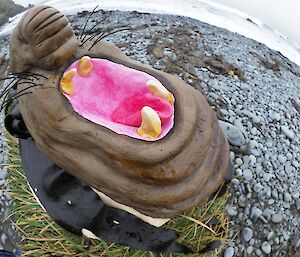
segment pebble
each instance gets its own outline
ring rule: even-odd
[[[283,219],[282,215],[277,213],[275,214],[273,214],[272,217],[272,222],[275,223],[281,223]]]
[[[274,112],[272,112],[270,116],[271,119],[273,120],[280,121],[281,117],[280,113]]]
[[[235,146],[241,146],[245,145],[246,141],[246,140],[242,132],[235,126],[227,122],[223,121],[219,121],[219,124],[222,130],[226,136],[230,144],[234,145]]]
[[[238,179],[235,178],[231,180],[231,183],[234,185],[238,186],[240,183]]]
[[[224,255],[224,257],[233,257],[234,255],[234,251],[235,253],[234,248],[235,247],[229,247],[225,250]]]
[[[0,180],[5,180],[8,176],[8,174],[6,170],[2,169],[0,171]]]
[[[246,242],[250,241],[252,239],[253,235],[253,231],[248,227],[246,227],[243,232],[243,237]]]
[[[270,254],[271,252],[271,247],[270,243],[265,241],[266,242],[263,242],[261,246],[261,250],[266,254]]]
[[[246,199],[244,195],[240,195],[238,199],[238,203],[240,207],[245,207],[246,205]]]
[[[228,205],[226,209],[229,216],[233,216],[232,217],[237,215],[238,214],[237,209],[235,206],[232,206]]]
[[[262,215],[262,211],[258,208],[256,207],[254,207],[250,209],[250,218],[255,220],[256,219]]]
[[[256,183],[253,188],[253,190],[257,193],[259,193],[263,188],[264,187],[260,184],[262,183]]]
[[[286,161],[287,159],[288,158],[281,154],[279,155],[278,156],[278,161],[282,164],[284,164]]]
[[[288,203],[290,203],[292,199],[291,195],[287,192],[285,192],[284,195],[284,201]]]
[[[248,246],[246,250],[248,255],[251,255],[253,252],[253,247],[252,246]]]
[[[247,169],[243,171],[243,176],[246,181],[251,181],[253,179],[253,175],[251,170],[249,169]]]
[[[294,137],[294,132],[291,130],[286,126],[282,126],[281,129],[284,134],[290,139],[293,139]]]

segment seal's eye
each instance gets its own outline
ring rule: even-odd
[[[163,138],[173,126],[174,112],[174,97],[156,78],[144,72],[131,69],[123,65],[117,64],[107,60],[87,57],[89,56],[85,56],[73,63],[64,73],[60,82],[61,90],[70,102],[74,110],[80,115],[93,122],[106,127],[119,134],[123,134],[135,138],[147,140],[153,140]]]

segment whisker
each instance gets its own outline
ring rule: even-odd
[[[104,35],[106,33],[104,32],[100,32],[102,33],[98,35],[96,34],[90,36],[83,42],[82,42],[81,46],[83,46],[86,42],[91,40],[95,38],[97,35],[99,37]]]
[[[88,34],[92,33],[90,32],[92,31],[100,24],[108,18],[109,17],[106,17],[104,18],[96,24],[86,33],[85,34],[82,40],[81,39],[81,44],[85,44],[83,43],[87,41],[84,41]]]
[[[12,101],[16,100],[17,99],[22,96],[29,94],[32,94],[32,92],[25,92],[25,93],[18,95],[7,100],[1,104],[0,112],[2,112],[4,108],[8,107]]]
[[[21,90],[13,95],[8,97],[8,99],[5,98],[1,105],[1,112],[3,109],[3,105],[6,105],[12,101],[18,98],[20,96],[18,95],[23,95],[22,93],[31,88],[35,87],[42,86],[42,84],[34,84],[32,85],[27,87]],[[8,92],[6,96],[6,98],[9,93],[10,92]],[[22,83],[23,85],[22,81],[20,84]]]
[[[87,25],[89,21],[89,20],[93,14],[94,14],[96,10],[99,6],[100,5],[97,5],[90,14],[87,20],[86,21],[86,22],[80,35],[78,38],[78,39],[82,39],[81,38],[85,31]]]
[[[9,83],[9,84],[3,88],[2,93],[1,91],[0,98],[2,98],[5,94],[5,93],[11,89],[15,84],[13,84],[17,78],[15,78],[10,82]],[[21,81],[21,79],[20,79],[17,81]]]
[[[14,75],[25,75],[26,78],[26,76],[30,76],[35,77],[33,76],[40,77],[46,79],[48,79],[48,77],[44,76],[44,75],[32,72],[27,71],[29,72],[14,73]]]
[[[126,27],[124,28],[123,28],[113,31],[107,33],[98,37],[92,45],[88,50],[89,51],[98,43],[103,39],[109,36],[119,32],[129,30],[133,28],[131,27]]]
[[[0,78],[0,81],[9,80],[10,79],[14,79],[18,77],[15,76],[12,76],[8,77]]]
[[[20,82],[17,82],[9,87],[8,87],[1,93],[0,98],[4,97],[4,101],[6,99],[9,94],[10,90],[14,87],[17,87],[17,85],[24,84],[32,84],[32,86],[30,87],[36,86],[40,86],[40,84],[36,84],[32,82],[28,81],[24,81]]]

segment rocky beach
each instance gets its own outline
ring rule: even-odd
[[[232,32],[190,18],[170,15],[115,11],[100,11],[93,15],[85,29],[86,33],[97,36],[103,31],[107,35],[105,39],[116,44],[131,58],[182,78],[191,86],[201,91],[217,114],[221,126],[226,134],[231,145],[230,159],[234,168],[234,176],[228,188],[230,195],[226,210],[232,222],[229,244],[224,251],[224,257],[241,256],[266,256],[295,257],[300,256],[300,136],[300,67],[276,51],[270,49],[265,45]],[[5,221],[0,227],[0,249],[12,250],[16,248],[16,236],[14,226],[9,217],[12,203],[7,182],[8,175],[5,167],[7,162],[8,154],[2,116],[1,120],[0,147],[0,221]],[[0,68],[3,78],[8,62],[8,37],[2,37],[0,41]],[[82,12],[68,17],[75,31],[79,36],[90,12]]]

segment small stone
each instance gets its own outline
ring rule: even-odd
[[[266,173],[264,173],[263,176],[263,178],[265,182],[269,182],[272,176],[272,174]]]
[[[253,247],[252,246],[248,246],[246,250],[248,255],[251,255],[253,251]]]
[[[286,126],[282,126],[281,129],[284,134],[290,139],[293,139],[294,137],[294,132],[291,130]]]
[[[261,247],[262,251],[266,254],[270,254],[271,252],[271,244],[270,246],[269,242],[265,242],[267,241],[263,242]]]
[[[273,214],[272,217],[272,222],[275,223],[281,223],[283,219],[282,215],[280,214]]]
[[[235,206],[232,206],[228,205],[226,209],[229,216],[233,216],[232,217],[237,215],[238,214],[237,209]]]
[[[256,256],[261,256],[262,255],[262,251],[261,253],[260,249],[257,249],[255,250]]]
[[[231,180],[231,183],[234,185],[239,185],[240,183],[238,179],[235,178]]]
[[[233,247],[229,247],[225,250],[224,255],[224,257],[233,257],[234,255],[234,248]]]
[[[292,173],[292,172],[296,169],[288,163],[287,163],[284,168],[285,172],[288,174]]]
[[[273,198],[278,199],[278,191],[275,189],[274,188],[271,192]]]
[[[219,97],[216,93],[212,92],[211,92],[207,95],[209,96],[215,100],[218,100],[219,98]]]
[[[299,168],[300,167],[300,163],[297,161],[293,161],[292,164],[295,168]]]
[[[262,183],[257,183],[253,186],[253,190],[257,193],[259,193],[263,188],[264,187],[260,184]]]
[[[243,236],[245,241],[247,242],[250,241],[253,236],[253,232],[250,228],[246,227],[243,232]]]
[[[280,121],[281,117],[280,113],[274,112],[273,111],[270,115],[270,118],[273,120]]]
[[[238,199],[238,203],[240,207],[245,207],[246,205],[246,199],[244,195],[240,195]]]
[[[292,199],[291,195],[287,192],[285,192],[284,195],[284,201],[288,203],[290,203]]]
[[[219,121],[219,124],[222,130],[226,136],[230,144],[234,145],[235,146],[241,146],[245,145],[246,140],[243,134],[238,128],[231,124],[227,122],[221,121]]]
[[[1,237],[1,240],[4,245],[5,245],[8,238],[6,234],[3,233]]]
[[[239,166],[241,166],[243,164],[243,160],[240,158],[236,158],[235,163]]]
[[[267,236],[267,240],[271,240],[275,235],[274,231],[270,231]]]
[[[246,181],[251,181],[253,179],[253,175],[251,170],[249,169],[247,169],[243,171],[243,176]]]
[[[249,157],[251,165],[257,164],[256,163],[256,157],[254,155],[250,155]]]
[[[285,163],[287,159],[284,155],[280,154],[279,156],[278,154],[278,161],[282,164],[284,164]]]
[[[262,212],[259,208],[255,207],[254,207],[250,209],[250,218],[255,220],[256,219],[261,216]]]
[[[291,161],[293,157],[293,156],[289,151],[286,155],[286,158]]]
[[[6,170],[0,170],[0,180],[5,180],[7,178],[8,174]]]

